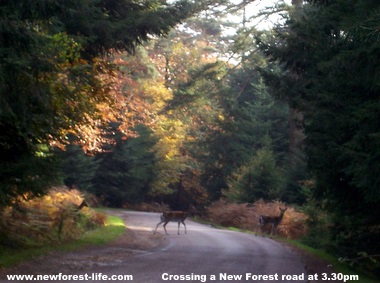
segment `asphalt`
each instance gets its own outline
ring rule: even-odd
[[[99,247],[90,247],[74,252],[63,252],[55,253],[31,260],[12,268],[0,272],[0,282],[11,282],[5,275],[32,275],[34,280],[39,276],[46,276],[41,282],[137,282],[145,283],[155,282],[307,282],[307,274],[299,256],[288,247],[274,240],[244,233],[214,228],[210,226],[197,223],[186,219],[187,234],[184,233],[184,228],[181,223],[180,235],[177,235],[177,223],[170,222],[166,227],[169,235],[165,234],[162,224],[158,227],[157,233],[153,234],[154,229],[160,220],[159,213],[127,211],[118,210],[111,212],[123,218],[127,226],[127,231],[121,238],[110,244]],[[12,282],[26,282],[19,279]]]

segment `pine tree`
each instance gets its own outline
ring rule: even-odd
[[[281,170],[276,164],[273,152],[269,147],[264,147],[266,148],[259,149],[249,162],[243,165],[233,172],[229,178],[228,185],[228,189],[224,191],[224,196],[231,200],[241,202],[247,202],[252,203],[261,199],[267,201],[277,199],[281,199],[284,185],[284,181]]]
[[[95,156],[86,155],[81,146],[75,143],[71,143],[66,146],[64,150],[60,150],[57,154],[61,161],[62,175],[64,184],[70,188],[76,188],[85,191],[91,191],[93,184],[93,179],[97,170],[99,163],[95,160]]]
[[[33,180],[36,186],[41,185],[36,194],[41,193],[48,184],[50,169],[45,172],[35,165],[50,162],[52,153],[48,150],[51,144],[64,140],[67,133],[82,127],[97,117],[100,103],[110,103],[111,98],[107,94],[108,86],[104,85],[100,75],[111,71],[111,66],[101,57],[114,51],[123,51],[134,52],[136,46],[142,43],[153,35],[160,36],[169,32],[170,28],[197,11],[205,7],[186,1],[177,1],[171,4],[158,0],[138,2],[113,0],[107,1],[80,0],[58,1],[0,1],[0,125],[1,165],[0,206],[8,204],[20,194],[28,192],[34,194],[34,186],[21,185]],[[13,168],[18,171],[22,167],[25,172],[9,171]]]
[[[278,60],[284,69],[280,75],[273,73],[266,73],[267,82],[277,86],[277,89],[286,94],[291,104],[301,110],[304,115],[305,147],[309,166],[316,181],[316,186],[313,192],[315,197],[324,203],[334,217],[335,225],[331,232],[332,240],[341,253],[355,257],[356,252],[369,251],[379,254],[380,248],[377,239],[380,234],[378,217],[380,196],[378,188],[380,183],[380,150],[379,144],[380,116],[378,67],[379,57],[378,23],[378,13],[380,6],[377,1],[310,1],[292,12],[286,28],[278,29],[274,44],[261,37],[263,50],[274,60]]]
[[[150,190],[152,182],[155,180],[156,176],[154,169],[156,161],[156,156],[153,148],[157,141],[152,135],[152,131],[143,125],[137,125],[135,129],[137,137],[126,139],[124,135],[117,131],[118,124],[115,124],[112,132],[115,144],[105,149],[105,152],[99,155],[99,166],[94,178],[94,186],[90,191],[103,199],[108,206],[120,207],[128,203],[138,203],[145,200]]]

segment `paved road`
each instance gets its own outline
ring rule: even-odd
[[[159,220],[159,213],[134,212],[118,210],[113,212],[124,219],[129,230],[122,238],[115,242],[105,246],[86,248],[78,251],[65,253],[56,253],[32,260],[5,271],[5,274],[16,274],[56,276],[54,281],[50,276],[44,282],[136,282],[140,283],[155,282],[304,282],[302,275],[306,276],[305,271],[299,258],[286,247],[275,241],[267,238],[214,228],[187,220],[187,235],[181,224],[181,235],[177,235],[177,223],[171,223],[167,225],[168,236],[165,235],[162,225],[158,228],[159,235],[153,235],[153,231]],[[141,247],[148,247],[152,243],[157,246],[153,249],[141,250]],[[0,277],[0,282],[11,282],[5,279],[5,275]],[[114,276],[125,276],[123,280],[111,280],[119,278]],[[26,282],[26,280],[16,280],[12,282]],[[68,279],[68,275],[78,277]],[[86,274],[88,280],[82,280]]]
[[[106,275],[128,274],[133,276],[133,282],[258,282],[307,282],[301,278],[305,271],[299,258],[286,247],[275,241],[270,239],[242,233],[218,229],[203,225],[187,220],[187,234],[185,235],[181,224],[181,235],[177,235],[177,223],[170,222],[166,227],[170,236],[165,236],[167,241],[165,245],[153,251],[139,254],[129,258],[121,265],[107,270]],[[131,229],[140,229],[152,231],[159,219],[159,213],[125,212]],[[282,279],[282,275],[291,276],[293,280]],[[159,226],[157,231],[164,235],[163,227]],[[296,278],[293,276],[301,276]]]

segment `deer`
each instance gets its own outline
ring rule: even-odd
[[[165,224],[163,225],[166,235],[168,235],[167,231],[166,230],[166,225],[170,222],[178,222],[178,229],[177,233],[179,236],[180,223],[184,224],[185,230],[185,234],[187,234],[187,228],[185,222],[186,218],[194,214],[195,213],[199,213],[197,209],[193,206],[195,205],[190,205],[187,211],[171,211],[163,212],[160,216],[161,221],[157,224],[154,233],[155,234],[159,225],[163,223]]]
[[[274,216],[260,215],[259,220],[258,228],[260,228],[262,234],[263,233],[262,231],[263,227],[270,224],[271,225],[271,229],[270,236],[271,237],[273,233],[273,231],[275,231],[277,236],[277,231],[276,227],[280,224],[283,218],[284,214],[287,209],[286,207],[284,208],[279,207],[280,213],[280,215],[278,216]],[[256,235],[258,234],[256,233],[255,233]],[[257,233],[257,228],[256,231]]]
[[[163,223],[165,224],[163,225],[166,235],[170,235],[167,233],[166,226],[167,224],[172,221],[173,222],[178,222],[178,229],[177,233],[179,236],[180,223],[182,223],[184,225],[185,229],[185,235],[187,232],[187,230],[185,222],[184,222],[188,215],[188,213],[184,211],[171,211],[167,212],[163,212],[160,217],[161,220],[156,226],[154,233],[155,234],[159,225]]]
[[[83,199],[81,203],[81,204],[74,208],[76,210],[74,211],[79,211],[84,207],[88,207],[88,206],[87,202]]]

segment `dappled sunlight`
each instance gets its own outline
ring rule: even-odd
[[[82,194],[77,190],[70,190],[65,187],[55,187],[50,190],[46,196],[33,198],[29,200],[19,199],[16,207],[7,207],[0,212],[1,221],[0,222],[0,230],[6,233],[1,236],[11,239],[12,245],[18,246],[31,245],[40,245],[79,238],[85,231],[104,225],[106,219],[105,215],[88,208]]]
[[[206,237],[206,233],[218,234],[223,231],[190,221],[190,215],[221,227],[300,241],[318,249],[329,251],[360,269],[379,270],[380,205],[380,138],[379,99],[380,1],[309,0],[143,1],[85,1],[29,1],[1,1],[0,19],[0,88],[0,248],[20,249],[56,245],[70,241],[80,241],[100,227],[128,236],[146,235],[158,241],[162,238],[151,235],[160,219],[160,211],[164,221],[186,218],[188,233]],[[86,205],[95,207],[118,207],[109,218]],[[173,221],[166,226],[170,234],[177,235],[178,225]],[[151,211],[157,214],[130,212],[125,210]],[[165,230],[161,223],[157,232],[163,236]]]
[[[125,227],[127,226],[123,223],[106,223],[105,226],[118,226]]]
[[[132,226],[127,224],[126,227],[126,228],[131,229],[137,231],[153,231],[152,228],[153,227],[143,226]]]

